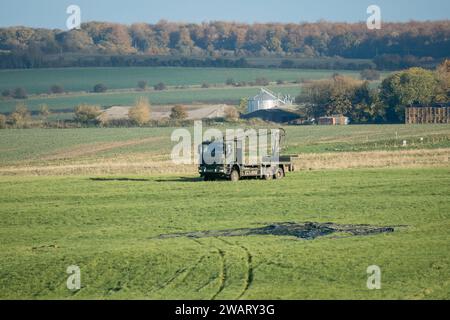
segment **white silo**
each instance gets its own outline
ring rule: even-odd
[[[281,99],[273,93],[266,89],[261,88],[260,93],[253,97],[248,99],[248,113],[251,113],[260,110],[272,109],[282,107],[286,105],[287,101]]]

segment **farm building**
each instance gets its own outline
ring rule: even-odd
[[[405,120],[406,124],[435,124],[450,123],[450,103],[444,103],[442,104],[435,104],[428,106],[417,105],[405,108]]]
[[[261,88],[260,93],[252,98],[248,99],[248,113],[250,113],[261,110],[280,108],[286,107],[292,105],[292,100],[290,96],[284,96],[278,95],[264,88]]]
[[[243,119],[252,119],[257,118],[266,121],[278,123],[286,123],[294,121],[300,119],[300,115],[294,112],[286,110],[278,109],[267,109],[265,110],[259,110],[242,116]]]
[[[322,117],[318,119],[318,124],[321,125],[348,125],[349,123],[349,118],[342,115],[335,115],[327,117]]]

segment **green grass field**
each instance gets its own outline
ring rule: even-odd
[[[0,177],[0,257],[0,298],[59,299],[350,299],[450,299],[450,205],[448,198],[450,191],[450,173],[448,169],[392,169],[324,171],[296,173],[281,181],[244,181],[234,184],[227,182],[202,182],[171,176],[160,177],[130,176],[125,178],[140,178],[144,181],[92,181],[90,176],[66,177]],[[394,233],[365,236],[331,236],[308,240],[279,236],[265,236],[157,239],[158,235],[170,233],[260,226],[280,222],[303,222],[307,221],[397,226]],[[66,287],[66,268],[75,264],[81,268],[81,290],[71,293]],[[367,290],[366,267],[377,264],[382,270],[382,290]]]
[[[167,158],[173,144],[170,140],[171,128],[121,128],[0,130],[0,286],[0,299],[352,299],[450,299],[450,165],[450,127],[446,125],[408,126],[404,125],[336,126],[287,127],[287,152],[320,157],[331,154],[337,159],[351,151],[341,162],[350,161],[360,153],[368,152],[368,159],[380,156],[377,150],[385,150],[391,157],[384,167],[335,170],[333,162],[327,170],[307,170],[291,173],[282,181],[245,180],[234,184],[226,181],[200,182],[193,168],[183,173],[155,173],[150,169],[153,159]],[[300,240],[291,236],[257,235],[230,237],[220,236],[201,238],[159,238],[162,234],[260,227],[283,222],[331,222],[339,224],[369,224],[375,226],[394,226],[395,232],[360,236],[338,233],[310,240]],[[420,153],[426,149],[440,150],[440,156],[433,161],[434,165],[422,165],[417,155],[408,155],[411,167],[402,162],[408,149]],[[73,292],[66,288],[66,268],[75,264],[81,268],[81,290]],[[380,266],[382,273],[382,290],[368,290],[366,268],[372,265]],[[86,168],[76,174],[63,166],[108,165],[112,160],[124,163],[102,174]],[[39,171],[39,177],[20,168],[61,166],[63,172]],[[145,173],[133,173],[134,165],[140,165]],[[408,147],[400,147],[404,139],[408,141]]]

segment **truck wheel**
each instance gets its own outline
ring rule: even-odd
[[[278,168],[275,173],[275,179],[279,180],[283,178],[284,178],[284,170],[282,168]]]
[[[271,180],[273,179],[273,175],[271,171],[269,170],[265,172],[264,177],[263,175],[264,180]]]
[[[240,176],[238,171],[234,169],[233,169],[230,176],[230,180],[233,182],[236,182],[240,180]]]
[[[211,177],[209,175],[205,175],[203,179],[205,181],[211,181]]]

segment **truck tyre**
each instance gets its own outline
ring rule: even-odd
[[[276,172],[275,173],[275,179],[280,180],[284,178],[284,172],[283,168],[277,168]]]
[[[209,175],[205,175],[203,179],[205,180],[203,181],[211,181],[211,177]]]
[[[264,180],[271,180],[273,179],[273,175],[271,171],[269,170],[265,172],[264,177],[263,175]]]
[[[230,176],[230,180],[233,182],[236,182],[240,180],[240,176],[238,171],[235,169],[233,169]]]

